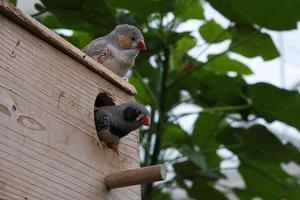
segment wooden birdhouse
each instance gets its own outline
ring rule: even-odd
[[[117,104],[134,100],[133,96],[136,92],[134,87],[86,55],[78,49],[50,30],[12,6],[8,1],[0,0],[0,199],[18,199],[81,200],[96,200],[101,199],[124,200],[136,200],[141,198],[139,185],[109,190],[107,189],[136,184],[161,178],[165,173],[160,166],[127,171],[123,171],[139,167],[139,137],[138,132],[134,132],[121,139],[119,147],[120,155],[116,156],[113,151],[105,150],[97,144],[96,132],[94,122],[94,104]]]

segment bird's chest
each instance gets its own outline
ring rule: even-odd
[[[112,132],[108,129],[104,129],[106,130],[102,130],[99,134],[98,132],[98,136],[100,140],[105,142],[105,143],[110,145],[111,146],[117,146],[119,142],[119,138],[120,140],[119,136],[116,135],[111,133]]]
[[[120,76],[125,76],[131,65],[131,63],[126,61],[125,59],[118,57],[114,57],[114,59],[109,59],[104,62],[103,65],[106,66],[114,72]]]
[[[105,66],[109,68],[114,72],[120,76],[124,77],[128,71],[129,69],[133,64],[132,60],[128,58],[128,56],[121,51],[117,49],[112,47],[110,49],[112,56],[112,58],[111,59],[107,59],[103,64]]]

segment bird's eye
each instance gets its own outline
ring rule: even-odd
[[[137,111],[137,114],[140,115],[141,113],[141,111]]]
[[[133,37],[131,37],[132,41],[135,41],[135,38]]]

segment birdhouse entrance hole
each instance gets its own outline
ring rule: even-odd
[[[108,94],[104,92],[100,92],[97,97],[95,101],[94,107],[94,111],[96,107],[108,106],[115,105],[115,104],[112,97]],[[95,116],[94,114],[94,120],[96,126]]]
[[[111,96],[104,92],[100,92],[102,93],[99,93],[95,101],[94,107],[95,105],[95,107],[99,107],[106,106],[115,105],[115,104]]]

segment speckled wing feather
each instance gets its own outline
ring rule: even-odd
[[[98,62],[102,64],[107,60],[110,59],[114,58],[113,57],[113,56],[111,52],[108,48],[104,47],[106,48],[104,48],[100,51],[98,55],[93,56],[94,59]]]
[[[113,124],[112,123],[112,118],[111,114],[107,113],[109,112],[109,109],[103,107],[101,108],[96,108],[95,113],[95,124],[97,132],[97,135],[100,141],[104,141],[105,143],[109,148],[116,149],[119,142],[120,137],[117,135],[115,135],[111,132]]]
[[[110,128],[111,124],[110,116],[106,113],[102,113],[101,110],[96,110],[95,113],[95,123],[96,129],[98,133],[102,131]]]
[[[94,59],[98,62],[102,64],[108,59],[114,58],[111,52],[107,47],[107,43],[104,37],[101,38],[96,39],[93,41],[87,46],[83,49],[81,50],[85,53]]]
[[[120,138],[126,136],[129,132],[124,131],[121,129],[117,127],[114,126],[116,125],[112,122],[111,117],[112,116],[107,113],[109,112],[114,112],[111,110],[107,110],[107,108],[103,107],[101,108],[97,108],[95,111],[95,124],[98,136],[101,138],[100,134],[104,133],[102,132],[108,130],[110,133],[111,134]],[[118,118],[118,116],[113,116],[116,118]],[[117,114],[120,112],[116,112]]]

